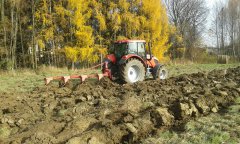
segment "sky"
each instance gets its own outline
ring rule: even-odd
[[[212,36],[208,33],[209,29],[211,29],[213,13],[213,8],[216,3],[219,2],[227,3],[228,0],[206,0],[206,4],[209,10],[209,13],[206,25],[206,30],[204,36],[204,40],[206,45],[210,46],[214,46],[215,44],[213,36]]]
[[[207,5],[210,7],[214,5],[214,3],[215,3],[220,0],[206,0]]]

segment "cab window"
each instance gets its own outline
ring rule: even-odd
[[[138,45],[138,55],[142,56],[140,57],[145,57],[145,44],[141,42],[139,42]]]
[[[138,51],[137,47],[137,43],[136,42],[132,42],[128,44],[128,48],[129,54],[137,54]]]

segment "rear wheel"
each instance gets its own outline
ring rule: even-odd
[[[166,68],[162,66],[161,65],[153,75],[153,78],[156,79],[161,79],[161,80],[169,78],[168,77],[168,72]]]
[[[127,62],[127,63],[122,65],[120,69],[120,77],[124,82],[129,83],[134,83],[139,81],[143,81],[145,77],[145,68],[142,62],[136,59],[133,59]]]

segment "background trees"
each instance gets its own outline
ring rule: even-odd
[[[121,39],[145,39],[152,44],[153,52],[158,58],[167,60],[165,54],[169,47],[168,40],[170,31],[165,7],[160,0],[102,0],[104,1],[90,0],[86,1],[82,0],[21,0],[1,0],[1,4],[0,43],[0,59],[2,67],[13,69],[23,67],[36,68],[40,65],[58,66],[59,67],[68,65],[73,67],[77,62],[79,66],[89,66],[94,63],[99,62],[107,51],[106,49],[113,41]]]
[[[224,4],[220,2],[216,3],[214,8],[215,8],[213,20],[212,28],[215,38],[218,51],[219,54],[223,55],[227,55],[240,59],[240,1],[236,0],[229,0],[226,6]]]
[[[165,4],[166,4],[170,21],[174,26],[173,32],[171,36],[173,44],[171,48],[171,52],[172,56],[177,57],[178,57],[177,53],[181,53],[182,50],[184,50],[183,55],[186,58],[193,60],[196,58],[196,48],[200,47],[202,43],[202,35],[204,31],[206,19],[208,15],[207,14],[208,10],[205,5],[205,0],[165,0]]]
[[[199,56],[199,47],[202,48],[204,43],[203,36],[208,32],[205,28],[205,24],[208,12],[205,4],[205,0],[164,0],[164,3],[160,0],[90,0],[86,1],[80,0],[1,0],[0,5],[0,67],[4,69],[29,68],[36,68],[41,65],[61,67],[68,66],[74,68],[75,64],[79,67],[87,67],[102,60],[104,55],[107,53],[107,49],[114,41],[122,39],[144,39],[151,43],[154,55],[158,57],[161,61],[173,60],[179,58],[184,58],[193,61]],[[208,31],[213,34],[215,38],[218,54],[228,55],[240,58],[240,2],[237,0],[230,0],[226,5],[219,3],[214,8],[212,29]]]

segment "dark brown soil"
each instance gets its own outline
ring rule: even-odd
[[[213,71],[209,73],[199,73],[188,75],[183,75],[162,81],[153,81],[151,80],[134,84],[120,85],[112,82],[108,79],[103,79],[98,83],[87,82],[78,86],[73,86],[73,84],[63,88],[59,88],[56,86],[40,87],[28,94],[1,94],[0,98],[1,102],[0,109],[0,143],[14,143],[36,144],[45,143],[92,144],[135,143],[139,143],[146,138],[155,134],[161,130],[175,127],[179,127],[188,120],[212,113],[215,113],[231,104],[235,98],[240,96],[240,66],[239,68],[217,71]]]

